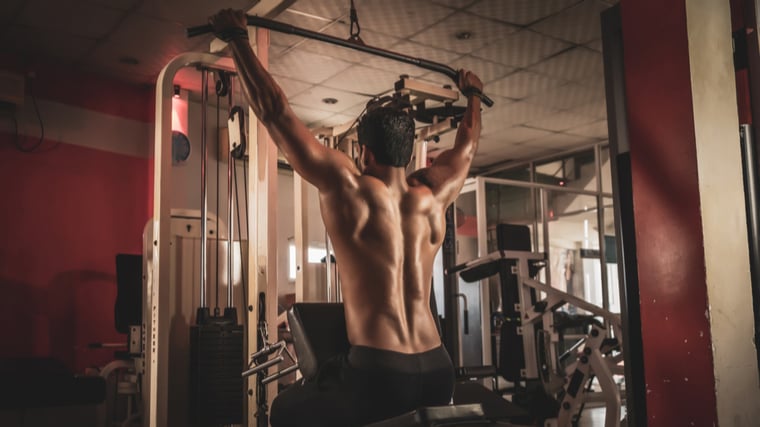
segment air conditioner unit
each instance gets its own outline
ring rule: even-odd
[[[23,105],[24,101],[25,83],[25,79],[23,74],[0,70],[0,104],[4,103],[19,106]]]

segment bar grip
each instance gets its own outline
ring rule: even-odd
[[[362,43],[350,40],[346,40],[320,33],[304,29],[287,24],[255,16],[247,15],[247,25],[265,28],[277,32],[295,35],[341,46],[397,61],[418,66],[425,69],[446,75],[456,83],[458,82],[458,72],[447,65],[386,50],[366,45]],[[187,28],[186,33],[189,38],[213,32],[213,27],[209,24]],[[490,107],[494,105],[493,100],[479,91],[474,94],[479,97],[486,106]]]

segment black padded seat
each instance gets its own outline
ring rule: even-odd
[[[288,312],[288,320],[299,365],[303,377],[308,380],[315,377],[323,363],[339,354],[346,354],[350,347],[347,335],[343,303],[296,303]],[[423,407],[411,412],[386,420],[371,424],[372,427],[396,427],[460,425],[460,423],[486,422],[481,404],[470,402],[474,404],[431,407]]]
[[[104,401],[106,392],[105,380],[99,376],[80,376],[74,375],[58,360],[50,358],[16,358],[14,359],[0,359],[0,410],[36,408],[59,406],[84,405],[100,404]]]
[[[487,423],[481,404],[468,404],[466,405],[453,405],[433,407],[424,407],[408,413],[386,420],[370,424],[364,427],[431,427],[457,425],[470,425]]]

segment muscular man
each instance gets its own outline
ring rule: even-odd
[[[483,89],[480,80],[470,72],[460,71],[458,87],[468,98],[468,107],[459,126],[454,147],[440,154],[432,165],[407,176],[404,170],[411,158],[414,141],[414,122],[405,112],[387,108],[370,111],[360,121],[357,134],[361,149],[360,168],[345,154],[321,145],[292,111],[284,94],[255,56],[248,41],[244,13],[225,10],[210,18],[216,35],[229,43],[242,84],[250,105],[294,170],[318,189],[322,216],[339,262],[347,331],[351,349],[346,358],[328,375],[315,382],[293,385],[278,395],[273,405],[271,417],[272,426],[355,426],[397,415],[421,406],[449,404],[453,391],[454,373],[451,361],[441,342],[429,304],[433,258],[443,242],[445,225],[444,213],[461,189],[477,147],[480,130],[480,100],[472,92]]]

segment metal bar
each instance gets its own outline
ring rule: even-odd
[[[751,125],[741,124],[740,128],[746,207],[747,222],[749,239],[750,269],[755,321],[755,345],[760,347],[760,215],[758,203],[758,178],[755,166],[757,161]],[[758,357],[758,364],[760,364],[760,351]]]
[[[284,376],[288,374],[296,371],[299,369],[299,365],[295,364],[281,370],[267,377],[262,380],[262,384],[265,385]]]
[[[274,358],[256,366],[255,367],[245,371],[241,375],[242,377],[246,377],[266,369],[279,363],[285,360],[283,356],[278,356]]]
[[[352,49],[393,60],[417,66],[421,68],[443,74],[457,83],[459,73],[451,67],[443,64],[390,51],[366,45],[360,42],[346,40],[320,33],[304,29],[287,24],[255,16],[247,15],[247,25],[263,28],[282,33],[296,35]],[[212,32],[211,24],[187,28],[187,36],[192,37]],[[484,104],[491,107],[494,101],[482,93],[477,93]]]
[[[483,365],[490,365],[492,361],[491,347],[490,304],[490,298],[489,285],[487,280],[481,280],[478,289],[480,296],[480,307],[481,343],[482,353],[481,358]],[[488,241],[486,195],[486,182],[483,180],[479,180],[476,192],[476,212],[477,224],[478,246],[478,257],[482,256],[488,252]]]
[[[539,192],[541,207],[541,212],[543,231],[543,242],[544,246],[543,251],[546,255],[547,263],[548,264],[544,270],[546,281],[551,287],[551,272],[550,249],[548,218],[548,199],[546,189],[541,188]]]
[[[200,307],[207,307],[206,296],[207,243],[207,169],[208,156],[207,137],[207,113],[206,109],[208,101],[208,70],[204,68],[201,71],[202,76],[201,101],[201,175],[201,243],[200,254],[201,258],[200,269]]]
[[[598,235],[600,258],[600,266],[602,293],[602,304],[604,309],[608,310],[610,304],[609,299],[608,276],[607,272],[605,235],[604,200],[602,194],[602,177],[601,154],[601,145],[597,144],[594,149],[595,163],[596,171],[597,189],[598,193],[596,197],[597,207]]]
[[[531,195],[531,205],[533,208],[533,227],[532,232],[533,236],[532,241],[532,247],[533,251],[538,252],[538,242],[539,238],[538,229],[538,217],[537,212],[538,210],[536,192],[537,191],[534,187],[530,189]],[[535,164],[534,162],[529,162],[529,182],[536,183]]]

